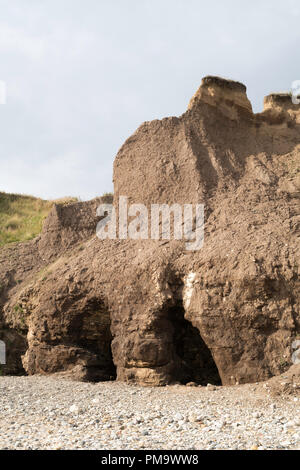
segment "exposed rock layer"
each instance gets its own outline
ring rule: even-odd
[[[130,203],[142,203],[149,207],[154,203],[205,203],[205,244],[200,251],[187,251],[184,241],[124,240],[100,240],[95,236],[97,200],[53,209],[39,238],[27,243],[10,246],[0,251],[1,317],[0,330],[4,339],[11,338],[6,373],[22,372],[21,361],[27,373],[64,373],[81,380],[104,380],[116,375],[119,380],[148,384],[162,385],[173,381],[232,384],[263,380],[286,371],[292,364],[292,343],[300,334],[299,302],[300,156],[300,106],[293,105],[286,95],[272,95],[266,98],[264,112],[254,115],[243,84],[207,76],[183,115],[145,123],[127,140],[118,153],[114,165],[115,206],[118,210],[119,196],[127,196]]]

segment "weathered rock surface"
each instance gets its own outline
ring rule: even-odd
[[[173,381],[219,384],[231,384],[262,381],[286,371],[292,364],[293,344],[300,334],[299,250],[300,216],[300,106],[293,105],[289,95],[271,95],[265,99],[265,110],[254,115],[243,84],[207,76],[183,115],[145,123],[122,146],[114,162],[114,203],[117,209],[119,196],[127,196],[129,203],[205,204],[205,243],[200,251],[188,251],[184,241],[124,240],[99,240],[95,234],[97,221],[96,208],[100,200],[73,204],[64,208],[54,208],[46,221],[41,236],[31,242],[6,247],[0,250],[0,338],[9,339],[7,373],[22,372],[23,366],[27,373],[59,373],[83,380],[105,380],[116,375],[119,380],[159,386]]]

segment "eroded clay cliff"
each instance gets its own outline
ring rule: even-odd
[[[149,207],[153,203],[205,203],[205,239],[203,248],[197,251],[188,251],[183,240],[99,240],[96,236],[96,208],[100,200],[74,204],[61,208],[55,207],[46,221],[41,236],[32,241],[3,248],[0,252],[0,280],[1,336],[8,344],[8,362],[5,373],[59,373],[83,380],[106,380],[112,378],[135,383],[161,385],[176,381],[186,382],[231,384],[264,380],[287,370],[292,364],[292,345],[300,334],[299,300],[300,164],[300,106],[293,105],[289,95],[273,94],[266,98],[264,112],[254,115],[243,84],[214,77],[206,77],[183,115],[145,123],[123,144],[114,161],[114,205],[118,209],[119,196],[127,196],[130,203],[142,203]]]

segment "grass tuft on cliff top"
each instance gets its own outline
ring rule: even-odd
[[[66,198],[50,201],[44,200],[30,196],[0,192],[0,247],[9,243],[26,241],[34,238],[41,232],[43,220],[46,218],[54,203],[59,204],[64,204],[77,201],[77,198]]]

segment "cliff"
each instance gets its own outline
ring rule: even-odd
[[[0,329],[3,338],[10,341],[6,372],[59,373],[83,380],[105,380],[110,378],[143,384],[162,385],[176,381],[231,384],[261,381],[287,371],[292,365],[293,344],[300,334],[299,295],[300,164],[300,106],[294,105],[288,95],[274,94],[266,98],[263,113],[254,114],[243,84],[216,77],[206,77],[182,116],[143,123],[121,148],[114,161],[114,204],[117,211],[119,196],[128,196],[128,203],[142,203],[149,208],[153,203],[205,204],[205,237],[203,249],[188,251],[183,240],[99,240],[96,236],[96,210],[99,200],[76,204],[66,210],[53,207],[40,237],[28,242],[0,249],[1,318]]]

